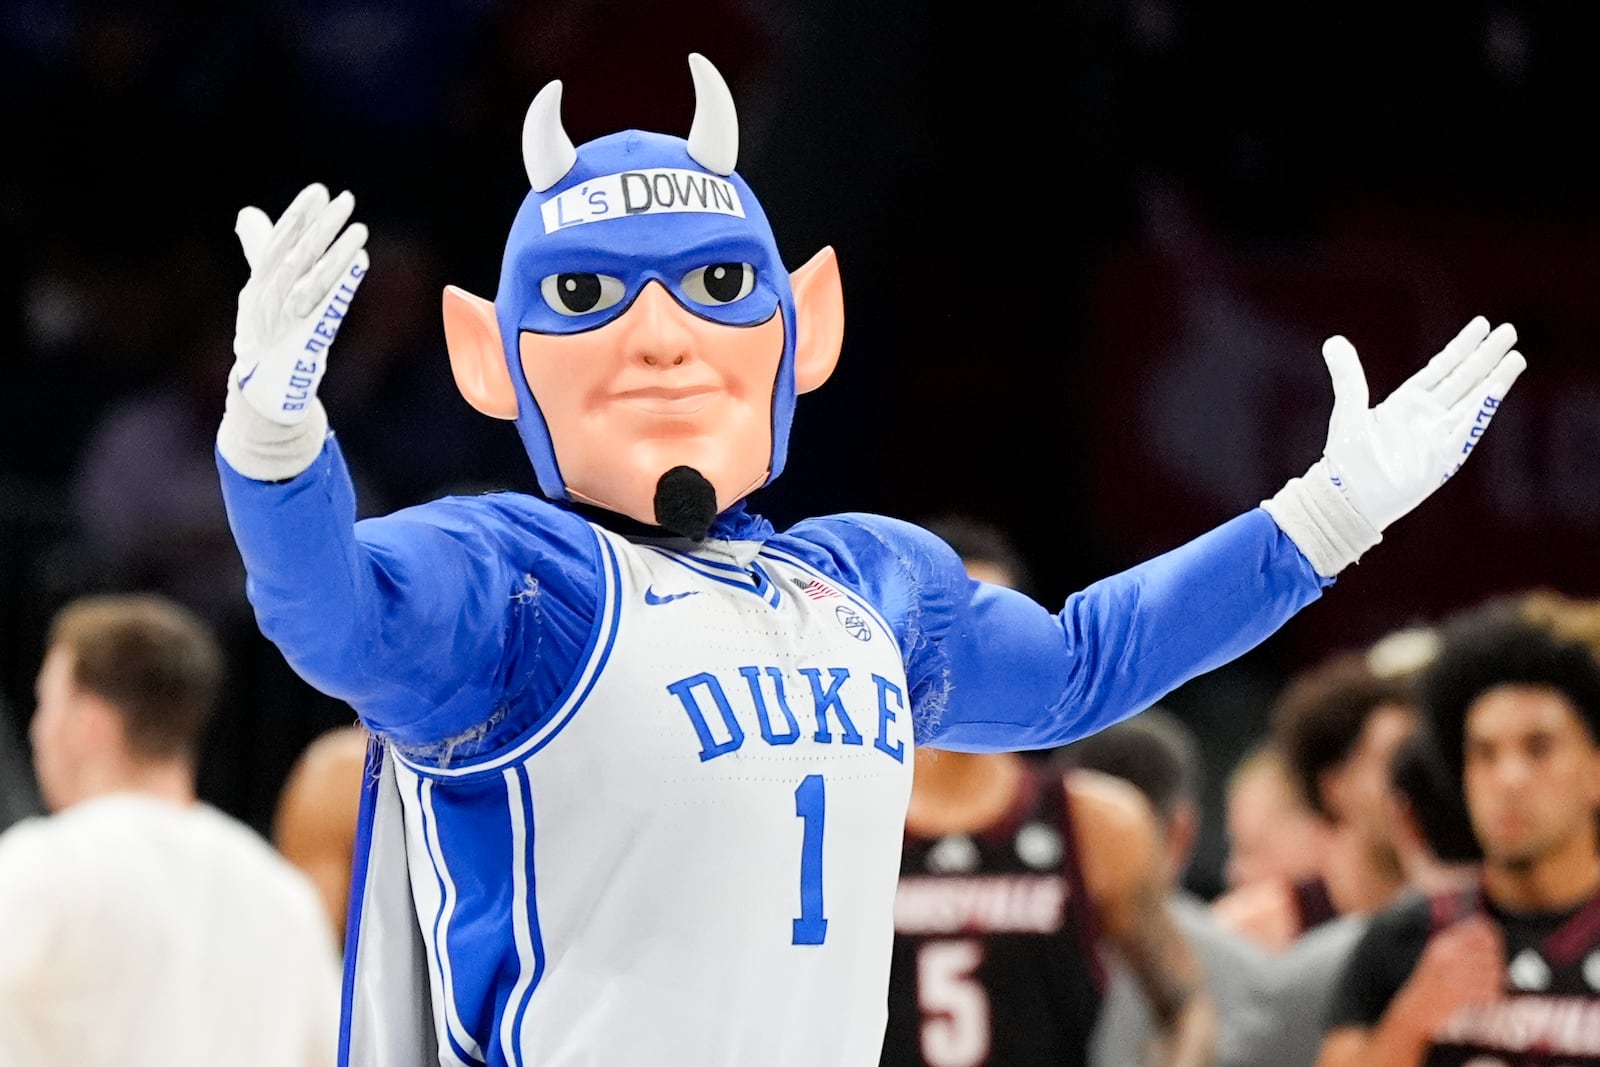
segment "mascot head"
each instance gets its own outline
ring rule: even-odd
[[[598,506],[690,537],[703,537],[714,516],[779,475],[783,466],[796,395],[822,385],[837,362],[844,325],[837,259],[826,247],[792,275],[784,269],[767,218],[736,168],[738,121],[726,84],[707,59],[690,55],[697,110],[687,139],[629,129],[574,147],[561,125],[559,80],[536,96],[523,123],[523,154],[531,189],[512,224],[493,303],[450,286],[444,296],[445,331],[456,382],[469,403],[486,414],[515,421],[545,496]]]

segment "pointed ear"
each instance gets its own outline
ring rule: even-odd
[[[844,323],[842,288],[836,255],[832,247],[824,247],[805,264],[790,275],[796,308],[796,331],[794,372],[796,393],[805,393],[820,387],[833,372],[840,354]]]
[[[446,286],[443,295],[443,321],[448,353],[456,383],[464,398],[479,412],[498,419],[515,420],[518,413],[518,400],[505,354],[493,303],[454,286]]]

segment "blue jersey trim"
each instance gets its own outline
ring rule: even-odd
[[[676,560],[681,559],[707,569],[723,571],[729,574],[742,577],[746,575],[745,569],[738,565],[705,558],[677,551],[654,545],[646,545],[652,550]]]
[[[781,598],[781,590],[778,584],[772,580],[766,571],[758,562],[752,561],[750,565],[751,571],[759,577],[761,584],[757,591],[770,590],[770,595],[766,598],[769,605],[774,608],[778,608]]]
[[[440,905],[432,926],[429,949],[433,957],[444,1006],[443,1028],[453,1054],[464,1063],[470,1060],[483,1063],[484,1057],[478,1042],[469,1034],[460,1019],[454,996],[454,981],[448,947],[449,925],[454,913],[457,895],[453,879],[449,876],[437,833],[437,817],[433,812],[431,795],[434,784],[430,779],[418,778],[417,791],[423,839],[440,893]]]
[[[434,778],[455,778],[491,771],[536,753],[552,740],[577,712],[603,672],[615,643],[621,616],[621,584],[620,567],[615,550],[603,533],[591,527],[602,548],[604,588],[601,593],[599,622],[580,661],[583,665],[554,712],[511,749],[497,756],[452,767],[433,767],[396,756],[404,765],[418,774]]]
[[[347,911],[341,994],[342,1005],[337,1052],[338,1067],[348,1067],[351,1036],[357,956],[360,949],[360,932],[372,836],[383,754],[382,741],[369,736],[359,805],[355,849],[352,866],[351,893]]]
[[[502,771],[506,787],[512,837],[512,898],[511,913],[514,941],[519,962],[519,972],[503,1010],[499,1024],[499,1040],[505,1063],[514,1067],[523,1064],[521,1026],[528,1005],[542,978],[545,956],[537,915],[534,852],[534,826],[531,793],[531,780],[525,764]]]
[[[697,575],[760,597],[776,609],[782,594],[763,569],[753,563],[749,569],[742,568],[679,553],[657,546],[644,546]],[[714,573],[719,570],[727,573]]]

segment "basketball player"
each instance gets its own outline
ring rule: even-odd
[[[335,727],[315,737],[295,761],[280,791],[271,830],[273,844],[283,856],[306,874],[319,890],[334,935],[342,947],[358,830],[361,781],[366,761],[367,731],[358,725]]]
[[[1154,808],[1164,845],[1165,867],[1162,890],[1166,912],[1193,949],[1217,1019],[1214,1063],[1219,1067],[1236,1067],[1247,1062],[1241,1055],[1241,1039],[1259,1009],[1259,977],[1267,959],[1255,944],[1223,927],[1212,914],[1207,901],[1184,884],[1203,819],[1202,804],[1204,766],[1199,740],[1182,720],[1164,708],[1156,707],[1063,748],[1056,758],[1067,766],[1099,771],[1133,784]],[[1112,978],[1091,1047],[1089,1067],[1126,1067],[1149,1060],[1144,1051],[1159,1023],[1144,982],[1138,981],[1123,952],[1111,961]]]
[[[1235,1062],[1266,1067],[1311,1067],[1318,1058],[1323,1036],[1321,1021],[1326,1018],[1345,964],[1372,922],[1372,912],[1349,912],[1306,933],[1278,954],[1268,957],[1253,992],[1254,1010],[1244,1013]],[[1459,790],[1437,756],[1428,730],[1410,733],[1391,756],[1389,800],[1396,851],[1407,882],[1401,892],[1427,895],[1456,891],[1476,879],[1479,854]]]
[[[1244,902],[1261,895],[1261,884],[1303,886],[1313,882],[1322,868],[1330,834],[1327,823],[1316,815],[1296,786],[1282,754],[1269,738],[1257,742],[1241,757],[1228,776],[1224,793],[1227,854],[1224,872],[1227,888],[1211,905],[1223,911],[1232,901]],[[1267,908],[1276,925],[1258,928],[1257,941],[1286,945],[1300,924],[1298,899],[1293,909]],[[1241,915],[1228,925],[1247,925],[1250,921]],[[1316,903],[1309,899],[1304,902],[1308,909]]]
[[[1461,465],[1524,366],[1512,328],[1476,318],[1376,409],[1352,345],[1336,337],[1323,346],[1336,394],[1324,456],[1262,505],[1163,556],[1076,593],[1055,615],[1020,593],[969,579],[953,550],[916,525],[861,513],[806,520],[780,533],[743,501],[782,473],[795,397],[824,383],[840,354],[844,311],[836,256],[827,248],[791,274],[756,197],[736,172],[739,126],[730,92],[707,60],[691,56],[697,103],[687,139],[630,129],[574,147],[561,124],[559,81],[536,95],[523,126],[522,153],[531,189],[512,223],[494,301],[446,288],[443,327],[458,388],[480,412],[515,422],[543,493],[449,497],[359,523],[348,469],[316,391],[368,262],[351,195],[308,185],[277,220],[248,207],[235,224],[252,274],[239,296],[234,368],[217,443],[223,491],[259,625],[304,679],[355,709],[374,736],[346,953],[345,1059],[362,1065],[436,1057],[448,1063],[873,1065],[881,1049],[898,864],[915,745],[972,751],[1053,747],[1135,713],[1183,682],[1252,648],[1308,603]],[[961,166],[972,179],[1010,166],[978,143]]]
[[[1163,1066],[1211,1063],[1217,1023],[1194,952],[1166,908],[1170,885],[1160,828],[1152,806],[1138,790],[1120,779],[1091,771],[1053,772],[1043,762],[1012,753],[965,753],[924,749],[917,750],[898,892],[883,1067],[993,1067],[1085,1063],[1107,983],[1101,950],[1112,947],[1129,964],[1156,1016],[1158,1045],[1144,1062]],[[1015,549],[997,528],[966,517],[948,517],[926,524],[960,554],[970,575],[1010,588],[1027,588],[1026,574]]]
[[[1326,829],[1320,867],[1307,877],[1269,880],[1230,893],[1213,903],[1218,918],[1276,953],[1300,936],[1342,914],[1368,912],[1389,903],[1405,882],[1395,847],[1388,798],[1388,766],[1394,750],[1414,728],[1415,710],[1405,681],[1380,676],[1369,666],[1365,652],[1351,651],[1334,654],[1293,677],[1276,699],[1271,714],[1272,739],[1303,798]]]
[[[1292,681],[1278,701],[1273,730],[1304,795],[1333,829],[1321,879],[1334,914],[1369,911],[1389,903],[1405,881],[1395,846],[1389,796],[1389,768],[1394,751],[1414,730],[1416,714],[1412,697],[1404,682],[1380,677],[1370,669],[1364,650],[1333,655]]]
[[[1342,974],[1318,1064],[1324,1067],[1376,1063],[1398,1067],[1514,1064],[1519,1067],[1577,1067],[1600,1064],[1600,852],[1594,823],[1600,799],[1600,668],[1586,649],[1518,616],[1514,608],[1496,604],[1454,620],[1446,629],[1440,651],[1421,679],[1424,713],[1463,791],[1475,836],[1483,854],[1481,877],[1469,890],[1418,896],[1376,915]]]

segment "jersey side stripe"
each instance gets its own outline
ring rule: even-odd
[[[355,849],[352,862],[351,893],[355,896],[347,914],[346,943],[341,990],[342,1005],[337,1060],[337,1067],[348,1067],[351,1061],[352,1026],[355,1013],[358,954],[363,950],[362,939],[366,916],[367,876],[379,790],[382,786],[382,743],[373,737],[369,742],[362,781]],[[360,1037],[356,1039],[358,1045],[365,1043]]]
[[[436,1034],[440,1048],[441,1062],[450,1067],[469,1067],[449,1037],[444,1002],[447,993],[441,980],[440,958],[435,949],[435,931],[437,923],[427,921],[419,906],[418,917],[425,958],[429,974],[429,986],[435,1027],[442,1031]],[[423,853],[427,855],[435,877],[434,881],[439,897],[435,918],[445,905],[444,888],[427,842],[426,815],[422,806],[422,785],[424,781],[396,763],[397,781],[417,797],[417,815]],[[412,854],[416,844],[408,826],[407,835],[408,854]]]
[[[600,541],[606,563],[604,568],[605,584],[601,600],[601,624],[596,631],[597,639],[586,657],[583,668],[554,713],[543,724],[514,748],[491,759],[444,768],[418,764],[397,754],[398,758],[417,774],[437,778],[459,777],[495,769],[536,752],[551,740],[571,719],[593,688],[608,660],[614,645],[620,621],[620,570],[615,550],[603,534],[591,528]]]
[[[526,1013],[542,977],[546,958],[542,942],[538,913],[537,883],[534,858],[535,854],[536,825],[531,776],[524,763],[518,767],[521,778],[527,842],[523,867],[527,880],[527,903],[522,912],[530,928],[530,936],[535,958],[535,968],[528,993],[517,1013],[515,1028],[522,1048],[530,1044],[526,1032]]]
[[[469,1058],[479,1063],[485,1062],[482,1050],[461,1022],[454,997],[454,985],[448,942],[450,921],[453,917],[457,899],[456,887],[445,863],[438,837],[437,818],[432,802],[433,781],[419,778],[419,797],[426,848],[442,893],[441,906],[434,920],[430,940],[443,994],[446,1028],[453,1052],[464,1061]]]
[[[519,973],[503,1010],[500,1025],[501,1048],[507,1063],[515,1067],[522,1064],[521,1052],[524,1046],[519,1031],[519,1022],[543,969],[543,947],[536,942],[536,927],[531,921],[531,831],[530,790],[525,789],[526,771],[521,766],[505,769],[502,773],[506,784],[512,843],[511,867],[513,891],[512,912],[514,939],[519,962]]]

